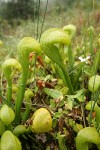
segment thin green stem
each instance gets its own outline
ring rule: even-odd
[[[93,91],[91,99],[91,104],[90,117],[90,125],[91,127],[92,119],[92,113],[94,109],[96,103],[95,101],[92,107],[92,103],[94,99],[94,95],[95,93]],[[93,86],[93,90],[94,88],[95,82],[96,76],[96,74],[94,79]]]
[[[3,92],[2,87],[2,82],[3,76],[3,72],[1,72],[1,74],[0,79],[1,77],[0,84],[0,92],[2,96],[2,90]]]
[[[100,113],[100,109],[98,105],[97,107],[97,102],[100,92],[95,92],[97,93],[93,93],[92,96],[91,100],[91,104],[90,117],[90,125],[91,127],[92,117],[92,113],[95,109],[96,113],[96,121],[98,125],[100,123],[100,119],[99,115]],[[94,102],[93,103],[93,101],[94,101]]]
[[[41,28],[39,40],[40,41],[41,36],[42,32],[45,19],[47,8],[48,4],[48,0],[47,1],[44,14],[42,23]]]
[[[71,44],[68,46],[68,51],[67,56],[68,54],[68,59],[69,69],[70,71],[73,70],[74,58],[72,49]],[[74,77],[72,72],[70,75],[70,79],[72,84],[74,83]]]
[[[11,102],[12,94],[12,80],[10,78],[8,81],[7,91],[6,98],[8,104],[12,103]]]
[[[23,114],[22,119],[24,123],[27,119],[28,119],[30,111],[31,105],[32,105],[31,101],[31,97],[34,95],[33,92],[29,89],[28,88],[25,92],[25,104],[26,108],[24,113]]]
[[[71,70],[73,67],[74,62],[74,58],[72,49],[71,44],[68,46],[68,52],[67,56],[68,54],[68,59],[69,69]]]
[[[17,97],[15,104],[15,124],[18,125],[20,121],[21,117],[21,109],[24,96],[26,86],[26,82],[27,78],[26,79],[27,76],[27,72],[25,77],[25,74],[22,73],[22,76],[19,82],[18,88],[18,92]],[[24,72],[24,71],[23,70],[23,72]]]
[[[86,127],[86,123],[85,116],[85,112],[84,103],[81,104],[82,115],[83,123],[84,127]]]
[[[94,52],[93,45],[93,33],[90,33],[90,52],[91,56],[94,56]],[[93,60],[93,59],[92,58],[92,60]]]
[[[63,63],[63,62],[60,64],[59,65],[62,71],[65,78],[66,85],[69,89],[69,92],[72,94],[74,94],[74,92],[70,79],[66,68]]]
[[[100,65],[100,50],[98,50],[95,56],[95,58],[93,62],[92,73],[92,75],[95,75],[97,72]]]
[[[60,65],[55,64],[55,68],[59,76],[63,81],[63,82],[65,85],[66,87],[66,83],[65,76],[64,76],[62,71],[60,67],[58,66]]]
[[[39,28],[40,16],[39,17],[40,11],[40,0],[38,0],[38,12],[39,10],[37,21],[37,39],[39,35]]]
[[[82,64],[81,62],[79,69],[77,73],[76,78],[74,82],[74,86],[73,86],[76,91],[77,85],[79,84],[78,80],[79,82],[79,77],[80,77],[82,73],[82,69],[84,65],[84,61]]]
[[[30,111],[30,104],[28,102],[26,105],[26,109],[23,115],[22,120],[24,122],[28,119]]]
[[[35,32],[36,28],[36,20],[35,22],[36,16],[35,17],[36,11],[36,5],[34,1],[34,17],[33,15],[34,22],[33,31]],[[36,37],[36,35],[34,32],[34,37]]]

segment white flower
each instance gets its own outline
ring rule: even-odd
[[[88,56],[85,58],[84,58],[80,56],[79,59],[81,62],[84,62],[89,63],[86,61],[90,59],[90,56]]]

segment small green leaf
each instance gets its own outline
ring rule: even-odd
[[[54,117],[55,118],[60,118],[62,114],[61,112],[55,112]]]
[[[62,93],[59,91],[54,89],[44,88],[45,93],[53,98],[57,99],[63,97]]]
[[[68,98],[72,100],[77,99],[79,102],[83,102],[85,99],[84,93],[85,91],[86,90],[82,89],[76,92],[78,93],[74,95],[67,95]]]
[[[76,93],[78,94],[72,95],[67,95],[70,99],[77,98],[81,96],[83,94],[84,90],[84,89],[80,90]]]
[[[55,101],[51,99],[50,102],[50,104],[51,108],[55,108],[56,106],[56,105]]]
[[[58,105],[58,107],[60,107],[64,106],[64,100],[61,100]]]
[[[52,127],[55,128],[57,124],[57,118],[53,118]]]
[[[84,102],[86,97],[83,95],[81,95],[77,98],[79,102]]]
[[[66,102],[65,107],[68,107],[66,108],[72,110],[73,106],[73,102],[69,97],[67,100],[67,104]]]
[[[68,87],[64,87],[59,91],[62,92],[63,95],[66,95],[68,92]]]

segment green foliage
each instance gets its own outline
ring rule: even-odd
[[[38,136],[38,134],[42,133],[46,135],[47,131],[48,133],[53,136],[53,140],[55,141],[55,134],[59,149],[66,149],[70,147],[66,141],[66,139],[71,132],[79,133],[76,138],[76,142],[73,143],[76,148],[81,150],[84,145],[84,150],[88,148],[87,142],[96,144],[99,150],[100,140],[99,132],[100,128],[99,126],[100,122],[99,116],[100,108],[97,106],[89,110],[90,116],[94,110],[96,114],[93,119],[92,117],[90,122],[87,113],[85,117],[84,113],[86,110],[85,106],[87,102],[86,99],[91,102],[94,98],[95,102],[99,98],[95,95],[99,93],[99,88],[100,84],[98,84],[96,88],[95,92],[90,89],[93,87],[94,80],[97,81],[94,83],[98,83],[99,76],[100,75],[96,76],[99,72],[99,68],[95,69],[94,64],[99,67],[99,60],[95,63],[92,59],[92,53],[89,47],[85,53],[85,57],[82,56],[77,60],[77,54],[81,55],[82,52],[74,53],[73,57],[68,57],[68,50],[71,50],[72,46],[71,45],[73,38],[71,37],[75,34],[70,34],[73,32],[73,28],[70,28],[72,32],[69,32],[69,28],[70,27],[75,27],[71,25],[66,28],[66,30],[59,28],[53,28],[48,30],[42,34],[40,42],[31,37],[25,37],[21,39],[17,47],[18,51],[18,58],[19,62],[15,59],[7,59],[3,64],[3,70],[4,74],[8,80],[7,83],[15,72],[16,76],[16,81],[18,85],[18,89],[14,97],[12,97],[13,91],[8,91],[6,88],[5,92],[11,93],[9,108],[7,105],[2,105],[0,112],[1,125],[2,129],[1,133],[1,143],[3,148],[6,132],[8,137],[8,132],[11,136],[13,141],[16,141],[15,135],[18,137],[17,141],[20,143],[19,139],[24,136],[29,136],[32,132]],[[71,81],[70,83],[73,88],[74,92],[71,92],[71,88],[68,87],[69,84],[59,83],[58,81],[62,79],[67,82],[69,78]],[[53,69],[50,72],[50,67],[56,69],[55,68],[55,62],[61,70],[59,74],[55,74]],[[43,52],[52,60],[49,63],[49,64],[44,61],[42,56]],[[17,69],[22,68],[20,75],[17,75],[17,71],[13,72],[13,67],[17,66]],[[66,58],[73,59],[73,65],[70,65],[69,60],[66,60]],[[68,70],[73,66],[74,73]],[[94,130],[92,127],[88,127],[90,123],[95,127]],[[87,34],[89,39],[87,41],[91,39],[91,34]],[[96,142],[93,136],[94,133],[97,138]],[[3,103],[5,104],[8,99],[8,97]],[[82,136],[85,131],[86,137]],[[28,123],[27,129],[24,125]],[[23,106],[23,104],[25,98],[26,102]],[[67,47],[67,52],[65,51],[65,47]],[[75,66],[78,61],[78,67]],[[37,74],[41,69],[41,73]],[[96,75],[92,76],[94,73],[95,71]],[[72,81],[71,75],[73,75],[73,79]],[[3,97],[1,91],[1,98]],[[29,71],[30,71],[30,75],[28,76]],[[34,66],[34,60],[36,64]],[[90,80],[93,77],[93,81]],[[27,82],[29,78],[30,82]],[[85,129],[83,125],[87,127]],[[73,139],[76,137],[73,135]],[[8,147],[10,142],[8,141]],[[72,131],[69,130],[70,127]],[[87,139],[88,134],[89,139]],[[38,141],[35,139],[36,143]],[[83,83],[86,82],[86,85]],[[33,101],[30,99],[33,98]],[[16,85],[15,80],[14,83]],[[91,62],[93,65],[92,67]],[[32,112],[35,111],[35,113]]]
[[[71,34],[70,30],[72,26],[68,26],[55,33],[51,32],[46,35],[45,40],[49,40],[43,43],[45,55],[42,50],[42,53],[36,54],[37,46],[33,43],[31,46],[31,42],[26,40],[18,45],[19,52],[16,56],[16,46],[20,39],[26,36],[31,36],[36,35],[36,27],[39,27],[39,31],[42,28],[39,26],[42,22],[38,22],[33,23],[32,20],[21,21],[16,24],[16,19],[13,25],[13,29],[6,20],[1,21],[0,36],[3,43],[0,48],[0,64],[2,65],[5,59],[8,60],[8,58],[13,56],[19,59],[23,68],[21,73],[16,70],[12,68],[15,66],[11,66],[11,73],[10,77],[15,76],[12,80],[12,88],[11,99],[8,107],[4,107],[7,102],[6,94],[8,89],[7,84],[6,76],[1,71],[0,90],[0,144],[2,144],[3,149],[5,149],[5,144],[3,147],[6,138],[7,146],[11,145],[9,140],[11,139],[14,147],[16,142],[21,143],[23,149],[32,149],[36,150],[38,149],[42,150],[59,149],[63,150],[82,149],[82,148],[87,149],[96,149],[96,148],[100,149],[100,106],[99,108],[100,100],[100,84],[96,87],[96,91],[91,90],[96,79],[96,75],[100,75],[100,53],[99,49],[100,45],[100,38],[98,42],[99,25],[99,21],[97,25],[95,21],[96,20],[95,16],[96,14],[91,12],[91,18],[86,20],[90,14],[87,14],[87,10],[91,10],[93,5],[92,1],[85,1],[85,3],[81,0],[75,0],[64,0],[68,5],[63,6],[68,9],[65,13],[61,7],[60,0],[58,0],[56,4],[57,4],[57,10],[60,15],[56,16],[52,13],[47,15],[45,24],[44,29],[55,27],[59,30],[59,26],[61,28],[69,23],[74,24],[77,29],[77,31],[74,27],[76,34],[72,39],[73,34]],[[59,34],[62,30],[66,29],[71,38],[71,42],[69,46],[61,41],[61,43],[58,42],[61,38]],[[66,69],[68,72],[68,76],[70,79],[75,93],[70,93],[70,89],[67,87],[66,80]],[[54,49],[48,49],[48,44],[52,45],[51,48],[57,47]],[[49,60],[46,60],[45,53],[49,56]],[[13,87],[17,87],[19,88],[13,92]],[[64,68],[60,68],[63,60]],[[80,12],[86,9],[86,14]],[[87,107],[88,101],[90,105],[89,110]],[[74,5],[74,10],[70,9],[72,5]],[[14,115],[11,110],[15,111],[15,117]],[[34,53],[28,54],[33,51],[34,49]],[[91,81],[91,77],[93,77],[93,81]],[[38,17],[43,17],[42,14]],[[59,36],[55,35],[57,32]],[[51,50],[51,55],[50,53],[48,50]],[[32,92],[30,94],[29,88]],[[82,10],[78,7],[81,6]],[[20,81],[24,78],[23,82]],[[90,19],[93,21],[90,23]],[[20,142],[17,142],[19,138]],[[89,7],[84,7],[89,5]],[[18,139],[15,138],[16,135]],[[87,145],[88,141],[90,143]],[[93,32],[90,30],[93,29]],[[22,1],[23,7],[24,5]],[[25,52],[23,55],[23,51]],[[40,41],[41,44],[41,38]],[[8,76],[8,70],[7,73]]]
[[[30,0],[26,1],[28,0],[20,0],[14,1],[12,0],[7,2],[1,5],[3,5],[3,6],[1,14],[3,18],[8,20],[15,19],[15,18],[18,19],[34,19],[34,15],[37,15],[38,14],[38,10],[35,10],[35,5],[34,1]]]
[[[44,88],[45,93],[54,98],[61,98],[59,97],[63,96],[61,92],[54,89]]]

